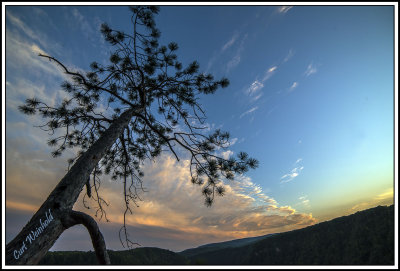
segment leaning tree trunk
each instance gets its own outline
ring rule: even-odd
[[[106,249],[104,239],[94,219],[88,215],[71,210],[92,171],[108,149],[112,146],[128,124],[134,114],[141,110],[132,108],[120,115],[101,136],[75,163],[51,193],[39,209],[16,237],[6,245],[6,264],[37,264],[52,246],[63,232],[63,231],[76,224],[83,224],[89,232],[99,263],[104,264],[111,264]]]

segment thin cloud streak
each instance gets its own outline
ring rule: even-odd
[[[317,72],[317,69],[313,63],[310,63],[307,67],[307,68],[304,74],[306,75],[304,76],[308,76],[307,77]]]
[[[284,58],[283,63],[285,63],[289,61],[294,55],[294,50],[292,49],[290,49],[287,56]]]
[[[280,183],[284,183],[291,182],[294,178],[298,177],[301,172],[304,168],[304,166],[299,165],[302,160],[302,158],[298,158],[295,163],[295,167],[288,173],[283,175],[280,179]]]
[[[289,10],[293,8],[293,6],[282,6],[277,9],[279,13],[283,13],[284,14],[288,12]]]
[[[227,62],[226,68],[226,72],[228,72],[239,64],[241,60],[241,55],[244,49],[244,43],[247,38],[247,34],[245,34],[242,38],[234,55],[228,63]],[[237,39],[236,37],[235,41]],[[233,45],[233,42],[232,43]]]
[[[244,117],[244,116],[256,111],[258,108],[258,106],[256,106],[252,108],[245,112],[241,114],[239,118],[240,118],[240,119]]]
[[[221,52],[223,52],[229,48],[235,43],[239,36],[238,32],[237,34],[236,32],[229,41],[221,48]]]
[[[264,87],[264,84],[261,82],[257,80],[256,79],[246,91],[250,96],[254,95],[257,92]]]
[[[274,74],[278,67],[276,66],[272,66],[266,71],[262,79],[260,80],[256,79],[245,91],[247,95],[251,98],[251,102],[255,102],[256,101],[260,98],[262,97],[263,93],[260,93],[261,89],[264,87],[264,83],[271,78],[273,74]]]

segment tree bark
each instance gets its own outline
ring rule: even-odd
[[[16,237],[6,245],[6,264],[10,265],[21,264],[37,264],[52,246],[62,233],[65,230],[71,226],[72,218],[69,222],[64,219],[71,215],[72,208],[92,171],[108,149],[112,146],[117,139],[124,130],[133,116],[144,109],[141,107],[129,109],[120,115],[91,147],[78,159],[65,176],[64,176],[39,209]],[[93,244],[98,243],[99,234],[92,234],[90,229],[94,228],[90,225],[88,229],[91,234]]]
[[[75,211],[71,210],[69,214],[64,217],[63,221],[63,225],[67,228],[71,227],[75,225],[80,224],[84,225],[87,229],[90,235],[97,259],[99,264],[110,264],[109,256],[106,249],[106,245],[102,234],[95,220],[90,216],[82,212]]]

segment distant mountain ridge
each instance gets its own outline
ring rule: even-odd
[[[187,257],[192,257],[195,255],[206,252],[209,252],[221,249],[228,248],[232,248],[244,246],[266,238],[274,235],[276,234],[268,234],[261,236],[244,238],[240,239],[236,239],[217,243],[213,243],[202,245],[196,248],[187,249],[183,251],[182,251],[178,253]]]
[[[304,228],[287,232],[203,245],[196,248],[188,249],[178,253],[158,248],[139,248],[123,251],[109,251],[110,258],[112,265],[195,265],[199,264],[210,265],[394,265],[394,205],[390,206],[380,206],[355,213],[351,215],[337,218]],[[66,252],[56,251],[58,252],[48,252],[39,264],[48,265],[73,265],[96,264],[96,258],[93,252],[70,251]]]

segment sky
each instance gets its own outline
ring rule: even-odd
[[[157,247],[178,251],[209,243],[293,230],[376,206],[393,204],[396,193],[394,158],[395,129],[394,42],[394,6],[231,6],[215,6],[162,6],[155,20],[161,32],[161,45],[174,41],[179,44],[178,57],[185,65],[197,59],[201,71],[212,73],[217,78],[227,77],[230,81],[229,87],[200,98],[210,129],[220,129],[231,132],[231,147],[220,155],[227,157],[244,151],[259,161],[259,167],[226,183],[227,195],[218,198],[211,208],[205,207],[200,190],[191,184],[187,157],[178,162],[171,153],[161,155],[156,161],[144,164],[144,185],[148,191],[142,195],[143,200],[128,219],[129,238],[145,247]],[[104,41],[99,31],[101,23],[106,22],[113,28],[128,32],[132,30],[127,6],[6,6],[4,19],[5,69],[3,76],[3,111],[5,180],[3,184],[3,206],[6,220],[3,238],[8,244],[24,226],[67,171],[67,159],[73,156],[71,151],[58,158],[52,158],[46,142],[50,135],[36,127],[44,122],[40,117],[23,115],[16,109],[28,98],[38,97],[51,104],[57,104],[65,95],[59,85],[68,78],[56,65],[37,56],[39,52],[50,54],[73,69],[88,70],[91,62],[107,63],[111,49]],[[111,204],[106,210],[110,222],[98,221],[109,249],[124,250],[117,235],[123,219],[122,185],[105,176],[102,181],[101,194]],[[83,226],[75,226],[62,234],[51,250],[92,250],[89,236]],[[84,209],[81,196],[73,208],[93,215],[95,211]]]

